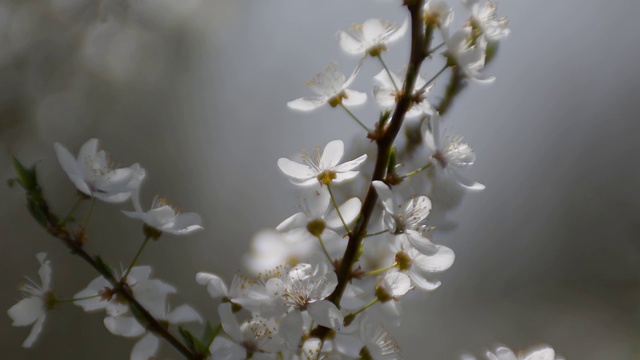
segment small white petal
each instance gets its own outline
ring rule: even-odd
[[[335,165],[334,170],[337,172],[345,172],[350,171],[354,169],[363,163],[367,159],[367,155],[365,154],[355,159],[336,166]]]
[[[26,326],[32,324],[45,313],[43,300],[39,297],[26,297],[11,307],[7,312],[8,316],[12,319],[12,326]]]
[[[344,153],[344,143],[340,140],[335,140],[328,143],[325,147],[322,154],[320,161],[320,167],[323,169],[329,169],[333,168],[338,164],[342,157]]]
[[[303,329],[303,321],[301,313],[298,311],[293,311],[286,314],[279,326],[278,332],[284,340],[289,350],[296,351],[302,335]]]
[[[339,31],[337,34],[338,41],[341,48],[346,52],[353,55],[362,55],[365,49],[362,43],[356,40],[351,36],[347,33],[343,31]]]
[[[210,347],[211,357],[212,359],[221,360],[229,360],[246,359],[247,354],[245,349],[241,346],[223,336],[217,336],[213,342]]]
[[[438,250],[437,246],[428,239],[418,232],[414,230],[406,230],[405,232],[406,238],[412,246],[416,248],[420,252],[426,255],[431,255],[435,254]]]
[[[228,296],[228,289],[226,285],[222,279],[216,275],[202,272],[196,274],[196,282],[201,285],[206,285],[209,293],[215,300],[224,296]]]
[[[220,320],[220,322],[224,330],[235,342],[240,343],[243,341],[243,337],[241,329],[233,312],[230,303],[223,303],[218,306],[218,313]]]
[[[342,102],[345,106],[356,106],[361,105],[365,103],[367,99],[367,94],[362,92],[357,91],[348,89],[345,89],[344,92],[346,96],[343,97]]]
[[[147,360],[154,359],[157,352],[159,348],[159,339],[151,333],[149,333],[143,337],[135,344],[130,357],[130,360]]]
[[[350,199],[343,204],[339,206],[340,213],[347,225],[351,224],[357,217],[360,211],[361,205],[360,199],[354,197]],[[338,214],[334,208],[328,215],[325,220],[327,225],[328,226],[335,229],[343,226]]]
[[[344,321],[344,316],[336,306],[332,302],[325,300],[321,301],[317,301],[312,303],[307,306],[307,310],[310,317],[320,325],[333,329],[340,330]]]
[[[178,307],[172,311],[168,314],[166,319],[169,323],[174,324],[181,324],[191,322],[195,322],[202,323],[203,321],[202,317],[198,313],[195,309],[188,305],[185,304]]]
[[[32,346],[41,332],[42,331],[45,319],[45,315],[44,314],[38,318],[31,329],[29,336],[26,338],[22,345],[23,347],[28,348]]]
[[[373,185],[381,201],[384,208],[388,213],[393,214],[395,210],[394,207],[395,207],[393,197],[391,190],[384,182],[376,180],[372,182],[372,186]]]
[[[145,328],[139,324],[137,320],[133,317],[125,316],[120,316],[116,317],[106,317],[104,320],[104,324],[106,327],[112,334],[127,337],[137,337],[145,333]]]
[[[311,178],[315,178],[315,174],[309,166],[298,163],[290,160],[286,158],[280,158],[277,163],[281,171],[287,176],[295,180],[299,180],[303,181]]]
[[[485,190],[486,186],[478,182],[469,179],[465,177],[461,174],[455,169],[446,169],[448,174],[460,185],[465,188],[469,190],[476,191],[480,191]]]
[[[293,100],[288,102],[287,105],[291,109],[303,111],[309,111],[314,110],[320,107],[325,104],[329,99],[325,96],[320,96],[318,97],[304,97]]]
[[[439,272],[444,271],[451,267],[454,262],[455,258],[454,252],[449,248],[441,245],[437,245],[437,252],[434,254],[429,256],[420,254],[413,258],[413,264],[423,270],[430,272]]]

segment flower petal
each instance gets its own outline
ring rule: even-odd
[[[419,254],[413,258],[413,264],[421,269],[425,271],[432,272],[439,272],[444,271],[448,269],[453,265],[455,258],[455,253],[450,248],[440,245],[436,245],[438,251],[434,254],[429,256],[421,254]]]
[[[336,306],[332,302],[325,300],[317,301],[312,303],[307,306],[307,310],[310,317],[320,325],[328,328],[340,330],[344,321],[344,316]]]
[[[127,337],[137,337],[145,333],[145,328],[139,324],[135,318],[131,316],[119,316],[117,317],[106,317],[104,320],[104,324],[106,327],[112,334]]]
[[[478,182],[469,179],[460,174],[457,170],[453,169],[448,169],[447,173],[460,185],[465,188],[469,190],[476,191],[480,191],[485,190],[486,186]]]
[[[340,213],[347,225],[351,224],[356,218],[360,212],[361,204],[360,199],[354,197],[339,206]],[[335,229],[343,226],[337,212],[333,209],[327,216],[325,220],[327,225],[328,226]]]
[[[335,140],[328,143],[325,147],[322,154],[320,161],[320,169],[332,169],[338,164],[342,157],[344,153],[344,143],[340,140]]]
[[[281,171],[287,176],[294,180],[298,180],[303,181],[313,178],[317,175],[309,166],[292,161],[286,158],[280,158],[277,163]]]
[[[91,196],[91,191],[84,179],[84,176],[79,166],[77,161],[71,154],[68,150],[58,143],[54,143],[54,148],[59,162],[61,166],[69,178],[79,191],[80,191],[87,195]]]
[[[362,43],[356,40],[349,34],[343,31],[339,31],[336,35],[340,46],[344,52],[354,55],[362,55],[366,49],[364,47]]]
[[[345,172],[350,171],[354,169],[364,162],[367,158],[366,154],[355,159],[336,166],[335,165],[334,170],[337,172]]]
[[[326,96],[320,96],[316,97],[304,97],[293,100],[288,102],[287,105],[291,109],[303,111],[310,111],[318,108],[326,103],[328,99]]]
[[[419,275],[414,272],[408,272],[408,276],[411,278],[412,284],[418,288],[423,290],[430,291],[437,289],[441,284],[440,280],[434,283],[433,283],[429,281],[424,277]]]
[[[202,272],[196,273],[196,282],[201,285],[206,285],[210,296],[216,299],[226,296],[228,296],[228,289],[226,285],[222,279],[216,275]]]
[[[12,319],[12,326],[26,326],[32,324],[45,313],[43,298],[37,297],[26,297],[14,305],[7,311],[7,315]]]
[[[130,356],[130,360],[146,360],[153,359],[158,351],[159,347],[159,339],[151,333],[149,333],[142,338],[133,346],[132,352]]]
[[[365,103],[367,99],[367,94],[362,92],[357,91],[348,89],[345,89],[344,92],[346,96],[343,97],[342,102],[345,106],[356,106],[361,105]]]
[[[220,320],[220,322],[225,332],[237,343],[241,343],[243,340],[242,332],[235,316],[232,311],[231,304],[229,303],[223,303],[218,306],[218,313]]]
[[[406,238],[412,246],[413,246],[420,252],[426,255],[431,255],[436,254],[438,250],[437,246],[428,239],[418,232],[414,230],[406,230],[405,232]]]
[[[373,185],[380,199],[385,210],[390,214],[394,214],[395,208],[393,196],[391,190],[384,182],[376,180],[372,182],[372,186]]]
[[[25,340],[22,345],[24,348],[28,348],[32,346],[41,332],[42,331],[45,319],[45,314],[42,314],[36,321],[31,330],[28,336]]]
[[[202,317],[198,313],[198,312],[189,305],[184,304],[179,306],[168,314],[166,320],[171,324],[181,324],[191,322],[195,322],[202,323],[203,321]]]

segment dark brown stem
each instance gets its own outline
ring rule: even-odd
[[[382,135],[376,139],[377,151],[376,161],[370,185],[354,228],[349,238],[348,244],[337,272],[338,284],[332,294],[327,298],[340,308],[340,302],[347,285],[352,279],[352,270],[357,259],[358,251],[365,236],[367,227],[378,198],[377,194],[371,183],[377,180],[383,180],[386,175],[387,164],[392,146],[402,125],[406,113],[412,105],[415,82],[426,53],[424,35],[424,23],[422,17],[423,0],[410,1],[405,1],[411,17],[411,52],[403,89],[402,95],[398,101],[392,117]],[[314,330],[312,336],[324,339],[331,329],[319,327]]]

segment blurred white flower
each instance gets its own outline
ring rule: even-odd
[[[297,163],[286,158],[279,158],[278,165],[280,169],[285,175],[289,177],[291,182],[297,185],[304,186],[312,185],[317,183],[328,184],[332,182],[339,183],[343,181],[351,179],[358,175],[358,171],[352,171],[366,160],[367,156],[366,154],[352,160],[339,165],[339,163],[344,153],[344,143],[340,140],[335,140],[328,143],[321,154],[317,147],[314,156],[310,156],[307,152],[303,153],[302,158],[304,164]]]
[[[368,319],[361,322],[359,328],[360,339],[364,344],[364,346],[361,353],[363,359],[384,360],[398,360],[402,359],[400,348],[396,340],[392,338],[382,324],[373,324]],[[366,352],[369,357],[362,353],[362,352]]]
[[[271,353],[282,350],[277,324],[272,320],[255,315],[249,320],[240,325],[232,311],[231,303],[221,303],[218,308],[218,313],[222,327],[231,340],[228,339],[224,336],[217,336],[210,347],[211,359],[244,359],[249,358],[259,360],[263,360],[274,359]]]
[[[488,41],[497,41],[509,35],[510,31],[507,27],[508,19],[505,17],[498,18],[496,14],[497,5],[493,1],[489,0],[481,2],[481,0],[462,0],[466,7],[469,8],[472,14],[472,19],[473,25],[477,26]]]
[[[489,360],[563,360],[563,358],[557,356],[553,348],[544,345],[525,352],[521,352],[516,355],[511,349],[504,347],[498,347],[495,352],[487,352],[486,355]],[[462,356],[462,360],[476,360],[476,358],[470,355]]]
[[[123,202],[130,198],[131,194],[138,189],[145,176],[145,171],[136,163],[127,168],[115,168],[103,150],[98,151],[98,140],[94,138],[87,141],[81,148],[76,159],[68,150],[58,143],[54,143],[54,148],[61,166],[78,190],[87,195],[111,203]]]
[[[392,72],[388,72],[382,69],[374,78],[377,83],[373,88],[374,98],[379,105],[386,108],[394,107],[401,96],[404,82],[399,76]],[[427,86],[426,80],[422,76],[418,75],[415,82],[414,89],[414,99],[411,104],[411,108],[405,114],[406,117],[413,117],[425,114],[431,114],[433,109],[426,99],[426,95],[433,87],[433,83]],[[400,91],[396,90],[396,86],[400,87]]]
[[[408,27],[408,19],[406,19],[401,26],[388,22],[384,22],[379,19],[374,18],[366,20],[363,24],[353,25],[349,32],[339,31],[337,35],[340,47],[346,52],[353,55],[360,55],[364,56],[368,54],[372,56],[376,56],[386,49],[387,44],[397,40],[405,34]]]
[[[40,279],[40,285],[29,279],[30,284],[25,284],[21,288],[24,298],[10,308],[7,312],[8,316],[12,319],[12,326],[27,326],[33,324],[31,331],[29,335],[22,345],[23,347],[28,348],[32,346],[40,333],[41,333],[48,309],[52,306],[51,302],[56,300],[52,297],[51,288],[51,267],[50,263],[46,258],[46,253],[38,253],[36,257],[40,264],[38,272]]]
[[[354,80],[360,69],[359,64],[347,80],[344,74],[338,71],[336,62],[331,62],[323,72],[319,73],[311,80],[306,83],[319,96],[309,97],[303,97],[286,103],[290,108],[298,110],[307,111],[313,110],[327,103],[333,107],[342,104],[349,106],[362,105],[366,100],[368,96],[364,93],[348,89],[347,88]]]
[[[378,283],[375,288],[377,298],[382,302],[386,302],[392,300],[399,301],[400,298],[413,288],[411,280],[407,275],[397,271],[398,270],[391,270],[386,273],[384,277],[378,277]]]
[[[372,184],[381,200],[384,210],[383,221],[386,228],[393,237],[394,240],[409,244],[422,253],[428,255],[435,254],[438,250],[436,245],[423,235],[424,227],[423,222],[429,214],[431,209],[431,202],[429,198],[425,196],[414,197],[403,203],[396,205],[392,191],[383,181],[374,181]]]
[[[454,16],[453,9],[449,6],[447,2],[442,0],[430,0],[425,3],[423,8],[423,12],[426,22],[433,24],[441,28],[447,28],[453,20]]]
[[[441,28],[442,35],[447,48],[446,54],[450,62],[456,65],[468,78],[481,83],[490,83],[494,81],[496,77],[483,74],[480,72],[485,66],[487,40],[483,37],[476,38],[475,41],[472,37],[472,27],[466,26],[451,35],[449,34],[449,30],[445,28]]]
[[[444,141],[441,139],[440,128],[441,119],[438,113],[434,113],[429,120],[424,122],[423,127],[424,141],[432,153],[431,158],[432,163],[458,184],[463,187],[470,190],[484,190],[485,186],[480,183],[467,179],[459,173],[458,169],[466,167],[471,165],[475,162],[476,156],[469,144],[463,142],[463,138],[460,136],[445,137]]]
[[[154,229],[161,232],[177,235],[186,235],[202,229],[200,216],[195,213],[183,213],[178,209],[170,205],[166,199],[156,196],[153,201],[150,210],[145,212],[141,209],[139,198],[139,192],[136,191],[133,198],[133,202],[135,211],[123,211],[123,213],[129,217],[142,220],[145,224]]]

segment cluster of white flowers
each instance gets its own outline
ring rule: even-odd
[[[359,172],[368,159],[366,153],[344,163],[345,144],[337,139],[311,153],[303,152],[302,163],[281,157],[276,164],[289,181],[306,193],[300,210],[284,220],[274,229],[257,235],[245,260],[252,275],[236,275],[229,286],[218,275],[202,272],[195,278],[218,303],[219,328],[200,341],[180,329],[189,346],[179,349],[191,359],[361,359],[390,360],[402,358],[399,346],[386,329],[400,325],[402,317],[401,299],[414,290],[432,292],[442,285],[431,277],[450,268],[456,259],[452,248],[432,242],[432,226],[428,226],[435,187],[425,186],[438,172],[461,190],[483,190],[484,185],[466,178],[457,170],[472,165],[477,156],[461,136],[443,136],[439,131],[441,119],[438,108],[427,99],[436,79],[448,69],[462,77],[485,83],[494,79],[483,74],[488,44],[507,36],[506,19],[496,17],[493,2],[463,1],[472,14],[468,21],[451,35],[454,12],[444,0],[431,0],[417,7],[405,2],[412,16],[399,25],[373,18],[337,35],[340,47],[349,54],[362,57],[348,80],[334,62],[308,83],[317,96],[300,98],[287,103],[290,108],[309,112],[326,104],[341,108],[362,127],[384,157],[376,157],[375,171],[366,188],[345,196],[344,185],[363,175]],[[160,338],[173,336],[149,325],[149,321],[160,323],[161,329],[170,329],[170,325],[205,322],[189,304],[170,309],[167,298],[177,290],[159,279],[152,279],[150,266],[134,266],[148,239],[157,239],[163,232],[181,236],[202,229],[199,215],[180,211],[158,196],[146,212],[140,204],[140,188],[146,173],[139,164],[116,168],[103,150],[98,150],[98,141],[92,138],[81,147],[77,158],[57,142],[54,147],[61,166],[83,197],[115,204],[132,199],[134,211],[124,211],[127,216],[144,221],[146,240],[130,265],[118,275],[108,268],[70,301],[88,311],[105,311],[104,324],[111,334],[138,339],[130,359],[151,359],[157,354]],[[8,311],[16,326],[35,324],[24,346],[31,346],[41,329],[47,310],[60,301],[51,293],[50,266],[44,255],[39,253],[41,286],[34,283],[24,288],[26,297]],[[383,69],[374,77],[373,96],[383,110],[377,124],[361,121],[348,107],[366,103],[368,95],[348,88],[370,57],[378,60]],[[397,74],[390,71],[382,58],[390,43],[398,40],[412,27],[412,51],[421,50],[424,58],[415,63],[415,54],[406,70]],[[423,126],[416,128],[422,140],[423,156],[413,156],[392,146],[405,117],[420,117]],[[441,47],[428,48],[438,29],[447,65],[428,80],[419,75],[421,62]],[[486,356],[492,360],[555,360],[555,352],[549,348],[542,348],[518,357],[507,348],[500,348]],[[66,233],[66,218],[59,225],[58,233]],[[402,167],[416,170],[401,174],[396,171]]]

